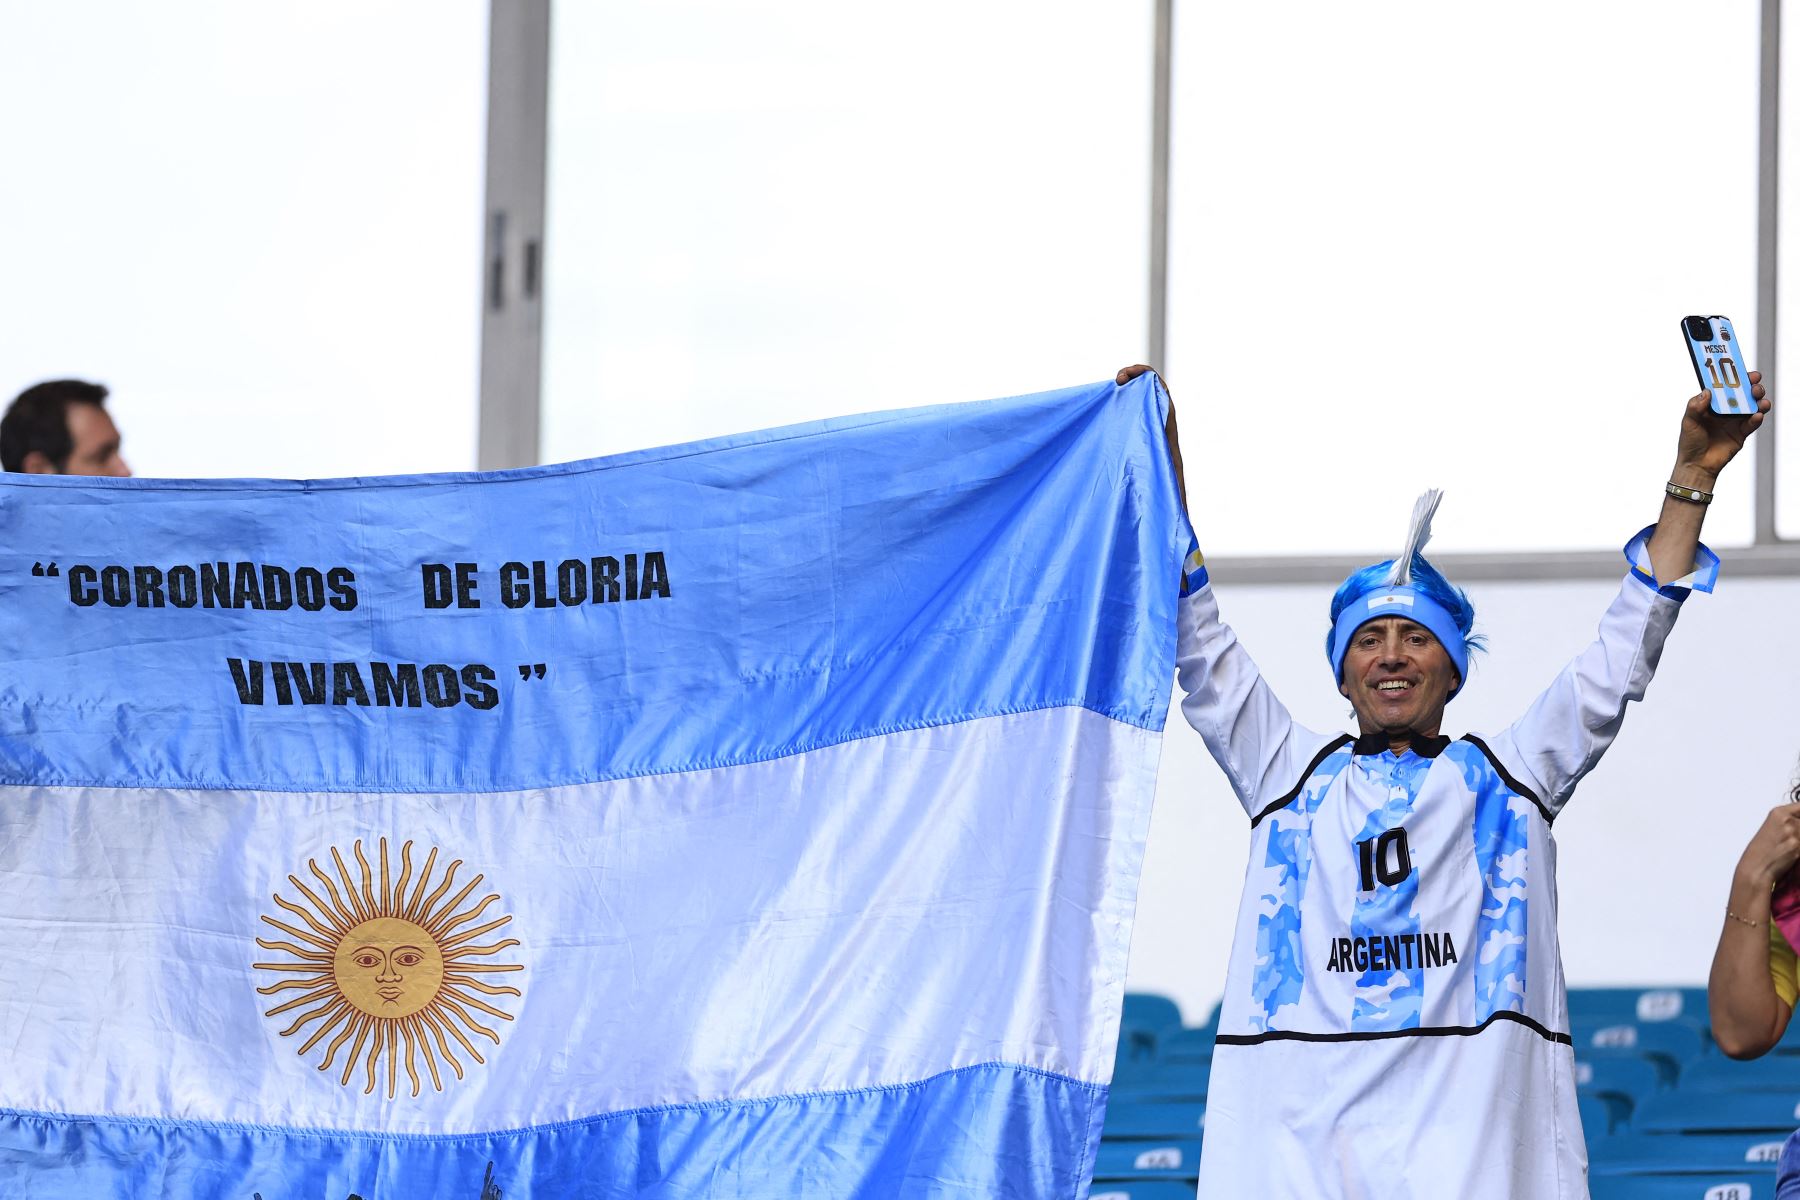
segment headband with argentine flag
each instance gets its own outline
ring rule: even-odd
[[[1460,683],[1449,693],[1452,698],[1468,678],[1468,654],[1465,639],[1452,613],[1411,583],[1413,557],[1422,550],[1430,536],[1432,518],[1442,498],[1442,489],[1429,489],[1416,501],[1405,544],[1384,584],[1363,595],[1344,609],[1334,624],[1329,655],[1335,682],[1341,682],[1343,664],[1353,633],[1367,621],[1389,617],[1402,617],[1421,625],[1435,636],[1449,655],[1457,671]]]

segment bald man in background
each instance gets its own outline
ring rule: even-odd
[[[121,435],[103,405],[110,391],[102,385],[76,380],[56,380],[37,384],[18,395],[0,421],[0,468],[10,472],[124,477],[132,474],[121,454]]]

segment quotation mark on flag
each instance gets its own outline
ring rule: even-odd
[[[56,577],[60,575],[60,570],[54,562],[49,563],[47,567],[42,562],[35,562],[31,573],[35,577]]]
[[[539,663],[530,665],[522,664],[518,666],[519,673],[522,680],[529,680],[534,677],[540,680],[545,678],[547,669],[546,664]]]

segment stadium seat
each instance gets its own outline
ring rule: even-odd
[[[1165,1029],[1181,1027],[1179,1008],[1171,998],[1151,993],[1126,993],[1123,1000],[1119,1039],[1115,1054],[1115,1076],[1126,1064],[1155,1059],[1159,1037]]]
[[[1116,1064],[1110,1095],[1114,1101],[1126,1100],[1179,1099],[1203,1100],[1207,1093],[1210,1070],[1209,1062],[1180,1062],[1168,1063],[1152,1060],[1135,1060]]]
[[[1571,1022],[1580,1025],[1607,1025],[1624,1023],[1647,1024],[1668,1020],[1685,1019],[1704,1023],[1708,1019],[1705,987],[1687,987],[1683,988],[1569,988],[1567,994]]]
[[[1174,999],[1154,993],[1125,993],[1121,1019],[1123,1024],[1157,1033],[1168,1028],[1181,1026],[1182,1020],[1179,1008]]]
[[[1201,1144],[1198,1137],[1157,1142],[1101,1142],[1096,1155],[1093,1177],[1096,1191],[1102,1181],[1165,1180],[1183,1181],[1191,1185],[1196,1183]]]
[[[1573,1039],[1577,1055],[1589,1050],[1634,1050],[1641,1054],[1661,1056],[1679,1068],[1700,1058],[1708,1052],[1709,1040],[1703,1025],[1691,1019],[1678,1018],[1648,1023],[1629,1022],[1601,1023],[1574,1022]]]
[[[1631,1119],[1634,1132],[1651,1134],[1728,1133],[1758,1133],[1787,1135],[1800,1123],[1800,1104],[1796,1104],[1796,1094],[1772,1092],[1710,1092],[1683,1088],[1660,1093],[1648,1099]]]
[[[1157,1040],[1157,1059],[1166,1062],[1210,1062],[1215,1044],[1216,1030],[1209,1028],[1165,1030]]]
[[[1578,1088],[1593,1093],[1625,1096],[1635,1104],[1662,1088],[1674,1086],[1677,1076],[1674,1065],[1666,1060],[1649,1058],[1635,1050],[1583,1049],[1576,1054],[1575,1079]]]
[[[1590,1179],[1590,1200],[1774,1200],[1774,1180],[1773,1173],[1724,1172],[1651,1176],[1596,1176]]]
[[[1156,1063],[1156,1033],[1134,1025],[1120,1025],[1120,1042],[1112,1054],[1112,1078],[1117,1079],[1139,1069],[1147,1069]]]
[[[1588,1093],[1578,1093],[1578,1106],[1584,1133],[1590,1141],[1600,1137],[1607,1137],[1631,1127],[1632,1103],[1623,1097]]]
[[[1589,1141],[1590,1176],[1693,1174],[1731,1172],[1769,1173],[1772,1177],[1786,1134],[1710,1134],[1674,1135],[1631,1132]]]
[[[1115,1076],[1137,1064],[1150,1064],[1155,1062],[1156,1038],[1154,1031],[1122,1022],[1118,1042],[1115,1052]]]
[[[1115,1099],[1109,1101],[1102,1132],[1102,1140],[1163,1140],[1197,1136],[1203,1128],[1205,1101],[1120,1101]]]
[[[1800,1056],[1770,1054],[1758,1059],[1743,1061],[1732,1060],[1721,1054],[1712,1054],[1690,1065],[1682,1074],[1682,1089],[1717,1092],[1728,1091],[1770,1091],[1791,1093],[1800,1099]]]
[[[1112,1181],[1098,1184],[1089,1192],[1089,1200],[1194,1200],[1194,1186],[1188,1183],[1171,1180],[1155,1180],[1151,1181]]]

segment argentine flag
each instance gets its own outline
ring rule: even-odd
[[[1153,378],[1019,398],[856,417],[572,464],[497,473],[291,482],[3,477],[0,519],[0,1193],[41,1198],[762,1197],[1083,1197],[1109,1084],[1136,888],[1173,661],[1179,569],[1186,546]]]

